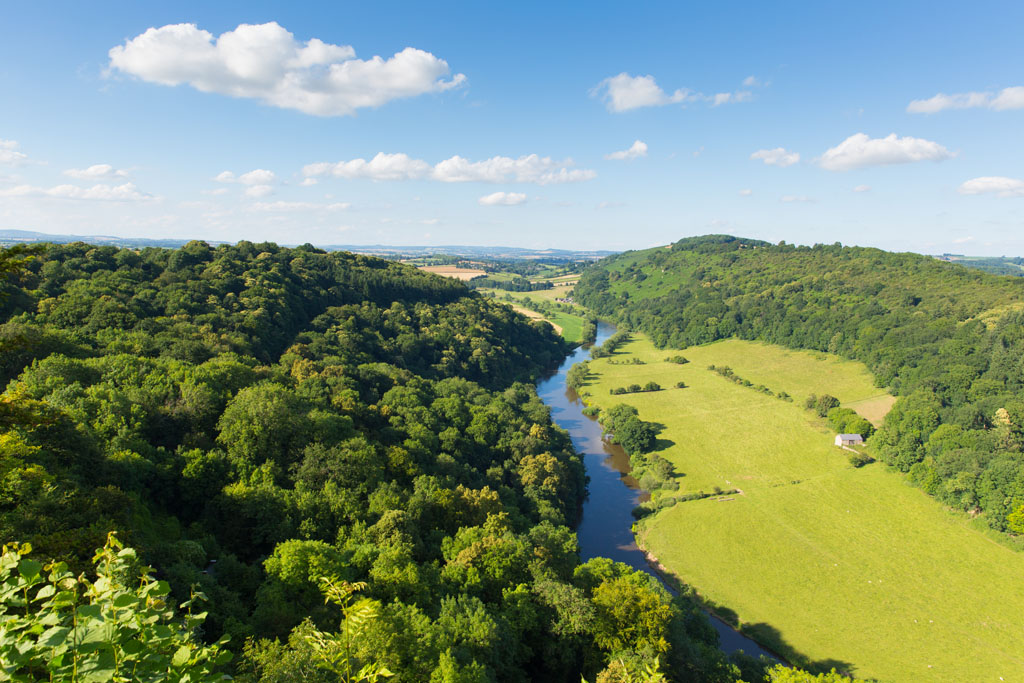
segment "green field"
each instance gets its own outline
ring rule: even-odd
[[[478,291],[494,296],[497,301],[503,302],[505,295],[509,295],[519,307],[532,311],[536,311],[536,307],[533,302],[553,303],[556,298],[564,298],[571,287],[561,286],[546,290],[541,290],[530,292],[513,292],[485,288]],[[582,339],[582,331],[584,320],[582,309],[578,309],[582,314],[576,315],[559,311],[552,313],[537,313],[541,319],[551,322],[556,328],[564,339],[572,343],[579,343]]]
[[[710,601],[733,613],[757,638],[794,661],[833,665],[862,677],[899,681],[1024,681],[1024,592],[1019,588],[1024,569],[1024,556],[996,543],[879,464],[853,469],[823,421],[801,407],[802,398],[811,393],[831,393],[853,408],[866,406],[879,414],[887,401],[862,365],[817,353],[794,351],[757,343],[732,340],[681,351],[691,362],[683,366],[663,362],[677,351],[658,350],[639,335],[613,357],[619,361],[634,355],[646,365],[611,365],[607,359],[592,361],[591,401],[604,408],[622,401],[636,405],[643,419],[663,424],[660,453],[676,465],[681,492],[739,488],[743,493],[677,504],[646,519],[639,529],[642,543],[672,572]],[[740,386],[706,369],[709,364],[729,365],[741,377],[793,395],[792,403]],[[609,396],[609,388],[653,380],[668,388],[683,380],[689,387],[621,396]]]

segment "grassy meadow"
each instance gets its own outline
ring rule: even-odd
[[[725,614],[733,613],[751,634],[789,659],[843,669],[862,677],[891,681],[945,681],[1024,680],[1024,592],[1019,589],[1024,556],[998,544],[878,463],[855,470],[832,442],[834,435],[823,421],[801,406],[807,394],[830,393],[871,420],[880,420],[893,400],[874,385],[864,365],[819,353],[795,351],[758,343],[732,340],[679,351],[658,349],[638,334],[610,359],[592,360],[589,401],[605,408],[623,401],[637,406],[641,418],[663,425],[658,452],[676,466],[681,493],[738,488],[742,493],[676,504],[648,518],[638,526],[640,539],[668,571],[691,585]],[[730,366],[738,376],[794,396],[791,403],[736,384],[706,369],[709,364]],[[611,396],[609,389],[653,380],[667,388],[658,392]],[[679,352],[691,361],[683,366],[663,359]],[[645,361],[644,365],[611,364],[632,357]],[[688,388],[672,388],[681,380]]]
[[[509,295],[514,301],[513,307],[534,319],[545,320],[551,323],[555,329],[563,338],[572,343],[578,343],[582,340],[583,316],[559,311],[551,313],[541,313],[536,311],[535,302],[546,303],[554,303],[556,298],[565,298],[573,287],[562,285],[546,290],[539,290],[531,292],[515,292],[485,288],[480,291],[494,296],[497,301],[502,302],[505,295]]]

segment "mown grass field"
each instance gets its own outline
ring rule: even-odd
[[[637,407],[643,419],[664,424],[660,454],[675,463],[682,492],[738,488],[742,494],[676,504],[640,524],[641,541],[670,572],[694,587],[706,599],[730,611],[765,644],[797,662],[815,662],[886,681],[1024,681],[1024,590],[1020,590],[1024,556],[996,543],[879,464],[853,469],[823,421],[802,408],[802,396],[829,392],[849,406],[866,405],[881,413],[883,400],[863,365],[823,355],[734,340],[678,351],[692,362],[681,366],[663,361],[678,352],[658,350],[639,335],[612,358],[618,362],[635,355],[646,365],[612,365],[605,358],[590,363],[596,374],[586,390],[601,408],[625,401]],[[709,364],[730,365],[739,376],[794,396],[792,404],[733,383],[706,369]],[[653,380],[668,388],[683,380],[689,387],[621,396],[609,396],[609,388]]]

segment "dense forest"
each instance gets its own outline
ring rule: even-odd
[[[0,253],[0,374],[6,387],[0,398],[0,536],[8,545],[0,562],[4,621],[23,629],[0,645],[6,674],[30,680],[69,668],[66,619],[76,594],[92,601],[75,612],[77,624],[136,615],[130,639],[115,647],[106,640],[125,630],[90,629],[92,680],[106,680],[127,661],[177,670],[218,671],[249,681],[339,680],[458,681],[601,680],[678,680],[759,680],[763,672],[752,662],[726,659],[706,618],[687,597],[672,597],[649,576],[600,558],[581,564],[573,530],[586,489],[582,461],[537,396],[531,382],[565,355],[566,347],[547,325],[536,324],[450,280],[376,258],[247,242],[214,248],[195,241],[178,250],[99,247],[78,243],[47,247],[22,264]],[[167,605],[185,603],[182,638],[195,644],[165,652]],[[41,614],[33,625],[27,590],[37,588]],[[234,652],[231,665],[215,648]]]
[[[576,289],[576,298],[598,314],[649,334],[657,346],[680,348],[735,336],[798,348],[825,351],[866,362],[880,387],[887,387],[900,398],[870,443],[882,460],[908,474],[911,480],[947,505],[982,517],[994,529],[1024,535],[1024,279],[994,276],[920,255],[832,245],[801,247],[716,235],[683,239],[669,247],[611,256],[585,271]]]

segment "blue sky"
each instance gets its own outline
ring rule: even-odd
[[[1024,3],[512,3],[38,3],[7,3],[0,17],[0,227],[62,233],[330,244],[467,244],[594,249],[641,248],[716,231],[795,243],[836,242],[932,253],[1024,255]]]

